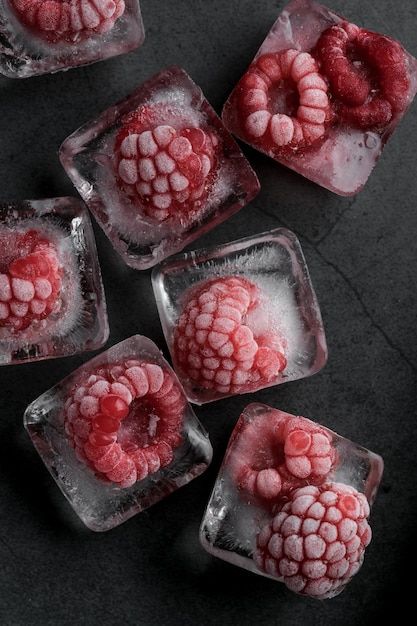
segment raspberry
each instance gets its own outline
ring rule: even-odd
[[[61,304],[60,297],[62,268],[58,258],[58,253],[54,245],[43,237],[35,229],[23,234],[13,235],[9,234],[3,235],[4,242],[1,246],[3,258],[0,257],[0,328],[7,327],[12,333],[20,331],[25,329],[37,321],[45,319],[52,313],[59,311]]]
[[[145,215],[159,223],[171,217],[186,221],[194,213],[199,213],[214,179],[216,164],[216,149],[219,140],[212,132],[195,127],[187,127],[185,120],[179,128],[178,111],[176,117],[167,107],[158,106],[154,107],[141,107],[126,118],[116,140],[115,154],[119,184],[135,204],[139,205]]]
[[[363,68],[355,66],[348,57],[348,45],[356,39],[360,29],[352,24],[341,24],[327,29],[321,36],[317,45],[317,52],[322,64],[322,69],[329,81],[334,95],[350,106],[358,106],[364,104],[368,98],[371,90],[371,86],[367,75]]]
[[[101,478],[114,483],[119,487],[125,488],[130,486],[170,464],[173,459],[174,450],[182,441],[181,432],[185,403],[181,389],[170,373],[153,363],[130,360],[120,364],[111,364],[83,377],[72,390],[65,404],[65,430],[79,460],[87,465]]]
[[[337,26],[330,27],[321,36],[317,45],[316,51],[337,102],[340,116],[345,121],[362,129],[382,128],[388,125],[393,116],[404,111],[407,105],[410,83],[406,55],[400,44],[389,38],[360,28],[352,24],[345,22]]]
[[[337,595],[362,566],[365,548],[370,544],[372,534],[367,519],[369,515],[369,506],[365,496],[352,487],[338,483],[329,483],[322,486],[309,486],[297,489],[291,493],[287,502],[281,506],[272,521],[265,526],[258,535],[254,561],[260,570],[283,581],[289,589],[301,594],[323,599]]]
[[[260,293],[255,284],[242,277],[229,276],[203,282],[190,292],[174,333],[174,358],[180,370],[202,389],[209,389],[221,394],[240,393],[253,390],[269,384],[280,377],[287,364],[285,353],[286,342],[268,327],[263,335],[256,328],[257,316],[262,319],[265,303],[260,303]]]
[[[256,416],[250,423],[244,423],[238,439],[228,462],[231,474],[239,489],[243,489],[248,494],[260,500],[272,501],[287,494],[293,489],[307,483],[320,484],[327,478],[335,463],[336,454],[330,433],[313,422],[303,417],[292,417],[274,410],[265,415]]]
[[[266,151],[287,148],[297,148],[310,145],[324,136],[326,123],[330,109],[327,93],[328,87],[318,70],[317,63],[310,54],[292,49],[262,56],[254,62],[239,83],[239,99],[238,104],[245,133],[250,139],[259,142]],[[294,115],[278,112],[277,107],[285,110],[294,109]],[[285,101],[279,106],[280,89],[285,97]],[[298,97],[292,102],[294,95],[295,90]]]
[[[125,0],[11,0],[12,5],[24,24],[31,28],[40,36],[53,43],[60,41],[65,41],[69,43],[77,43],[80,39],[89,37],[99,33],[104,33],[112,29],[118,18],[122,16],[125,10]]]

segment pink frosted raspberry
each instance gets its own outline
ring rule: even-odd
[[[260,332],[256,327],[264,313],[259,291],[256,285],[245,278],[234,276],[230,276],[203,282],[190,292],[174,333],[174,359],[180,371],[202,389],[210,389],[220,394],[241,393],[259,388],[269,384],[281,376],[287,364],[285,353],[286,349],[286,341],[273,330],[262,328]]]
[[[188,220],[192,214],[200,212],[214,179],[216,164],[216,149],[219,141],[214,134],[201,128],[184,126],[177,127],[179,120],[174,118],[169,110],[164,111],[161,106],[151,107],[145,106],[127,117],[116,140],[115,152],[117,173],[119,178],[119,184],[134,202],[139,205],[145,215],[159,222],[163,221],[171,217],[183,221]],[[161,122],[165,115],[167,122]]]
[[[300,479],[313,479],[322,478],[328,475],[334,463],[335,457],[335,453],[332,446],[331,435],[318,425],[313,422],[302,417],[296,417],[288,420],[283,429],[283,436],[285,460],[285,464],[286,468],[291,475]]]
[[[238,104],[244,132],[251,141],[257,141],[265,151],[287,148],[297,148],[307,146],[324,137],[330,110],[328,95],[328,85],[319,72],[317,63],[309,53],[291,49],[275,53],[265,54],[255,60],[241,80],[238,87]]]
[[[342,119],[365,130],[377,127],[385,127],[391,120],[394,114],[402,113],[407,106],[410,84],[406,55],[401,45],[397,42],[385,36],[365,30],[347,22],[328,28],[320,37],[316,49],[323,71],[329,80],[332,92],[336,99],[336,105]]]
[[[229,472],[239,488],[257,499],[274,503],[277,497],[283,497],[292,490],[305,484],[321,484],[327,479],[336,462],[336,454],[330,433],[315,423],[305,418],[288,416],[277,411],[272,411],[265,415],[259,415],[248,423],[244,422],[228,462]]]
[[[82,378],[72,390],[65,404],[65,429],[78,459],[88,465],[98,476],[123,488],[130,486],[171,463],[175,450],[180,444],[185,401],[181,389],[170,373],[154,363],[129,360],[123,363],[108,365]]]
[[[292,492],[287,502],[283,504],[271,522],[262,529],[257,538],[257,548],[254,555],[254,561],[260,570],[283,581],[289,589],[298,593],[322,599],[332,597],[338,594],[361,567],[365,549],[371,541],[372,532],[367,520],[370,513],[366,496],[352,487],[338,483],[329,483],[320,487],[314,486],[303,487]]]
[[[111,30],[118,18],[122,16],[125,10],[125,0],[11,0],[12,5],[22,21],[39,35],[51,42],[65,41],[69,43],[75,43],[84,38]]]
[[[1,237],[5,243],[1,243],[0,262],[0,327],[6,327],[12,332],[17,332],[25,329],[35,322],[46,318],[52,313],[59,312],[61,305],[60,294],[62,269],[55,246],[36,231],[32,230],[22,235],[6,234]]]

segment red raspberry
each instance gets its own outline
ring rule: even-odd
[[[241,393],[257,389],[267,385],[281,376],[287,364],[285,353],[286,341],[269,328],[262,328],[260,333],[256,328],[257,317],[262,319],[265,303],[260,302],[260,293],[256,285],[244,278],[230,276],[203,282],[189,294],[174,333],[174,358],[179,369],[186,376],[203,389],[210,389],[220,394]]]
[[[325,136],[325,124],[328,120],[330,108],[327,94],[328,86],[318,70],[317,63],[310,54],[292,49],[266,54],[255,60],[239,83],[238,90],[239,98],[238,105],[245,133],[251,141],[257,141],[266,152],[274,151],[289,147],[293,149],[308,146]]]
[[[367,519],[369,515],[369,506],[365,496],[352,487],[338,483],[329,483],[319,487],[313,486],[303,487],[292,492],[288,500],[275,515],[272,521],[263,528],[257,538],[257,548],[254,555],[254,561],[260,570],[283,581],[289,589],[301,594],[323,599],[337,595],[362,566],[365,548],[370,544],[372,534]]]
[[[60,297],[62,269],[55,246],[34,229],[23,235],[15,235],[7,234],[2,236],[1,247],[3,258],[0,258],[0,328],[5,327],[9,328],[12,332],[21,331],[37,321],[45,319],[51,314],[59,311],[61,304]]]
[[[12,5],[24,24],[33,29],[37,34],[51,42],[65,41],[69,43],[78,43],[80,39],[111,30],[117,20],[125,11],[125,0],[11,0]]]
[[[248,423],[244,422],[228,462],[229,470],[238,487],[257,499],[269,501],[274,501],[278,495],[283,496],[295,488],[307,483],[321,484],[327,478],[335,463],[336,454],[330,433],[315,423],[303,417],[293,417],[275,410],[256,417]]]
[[[186,122],[181,125],[181,121],[167,107],[158,106],[154,107],[142,107],[126,118],[116,140],[115,153],[120,186],[148,217],[160,222],[172,217],[182,221],[188,220],[192,214],[199,214],[213,182],[216,164],[216,149],[219,139],[212,133],[197,127],[187,127]]]
[[[181,389],[170,373],[153,363],[129,360],[121,364],[111,364],[83,377],[72,390],[65,404],[65,429],[78,459],[86,464],[100,477],[121,487],[128,487],[172,463],[175,448],[179,446],[182,440],[181,434],[185,402]]]
[[[349,123],[364,129],[383,128],[388,125],[393,116],[404,111],[408,101],[410,82],[406,53],[399,43],[385,36],[362,29],[350,23],[344,22],[337,26],[330,27],[321,36],[317,45],[316,52],[321,62],[323,70],[329,81],[341,118]]]
[[[285,462],[286,467],[289,473],[293,476],[300,479],[321,479],[328,475],[334,463],[335,457],[335,452],[331,445],[331,437],[329,433],[313,422],[302,417],[296,417],[288,420],[283,430]]]

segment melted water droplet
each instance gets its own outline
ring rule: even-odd
[[[374,134],[376,133],[367,132],[364,137],[365,139],[365,144],[367,148],[372,149],[376,148],[378,144],[378,137]]]

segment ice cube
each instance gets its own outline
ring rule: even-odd
[[[146,269],[179,250],[236,212],[259,192],[259,182],[248,162],[203,95],[200,89],[183,70],[175,67],[163,71],[143,84],[127,99],[105,112],[96,120],[87,124],[70,136],[64,143],[60,152],[61,161],[68,174],[116,249],[128,265],[138,269]]]
[[[360,28],[312,0],[292,0],[278,18],[249,67],[224,106],[223,120],[227,128],[239,138],[283,164],[322,186],[340,195],[349,196],[356,194],[363,188],[379,157],[385,144],[408,109],[417,91],[417,60],[407,53],[398,42],[388,37]]]
[[[191,402],[201,404],[231,395],[249,392],[311,375],[323,367],[327,358],[326,342],[319,308],[299,242],[294,234],[284,229],[278,229],[214,248],[180,255],[163,263],[153,274],[153,286],[163,329],[176,371]]]
[[[256,403],[245,407],[233,433],[202,523],[200,538],[205,549],[215,556],[256,573],[279,580],[295,592],[321,599],[332,597],[340,593],[362,564],[365,550],[371,539],[371,530],[367,519],[381,479],[383,468],[382,458],[308,419],[291,415],[263,404]]]
[[[208,437],[187,402],[180,383],[154,343],[147,338],[137,335],[123,341],[91,360],[33,402],[26,410],[24,422],[32,441],[49,470],[76,513],[89,528],[95,531],[109,530],[158,501],[202,473],[211,461],[212,450]]]
[[[46,3],[42,0],[0,0],[0,72],[11,78],[22,78],[53,72],[91,63],[124,53],[139,47],[144,42],[144,29],[138,0],[61,0],[50,0]]]
[[[100,348],[108,338],[108,325],[105,298],[92,228],[87,209],[81,201],[71,198],[52,199],[0,204],[0,365],[4,365],[72,355],[81,352]]]

